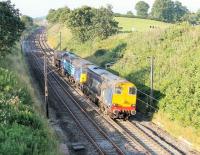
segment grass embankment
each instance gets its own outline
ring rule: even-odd
[[[24,57],[20,50],[19,43],[9,55],[5,58],[0,59],[0,154],[8,154],[12,155],[27,154],[35,154],[50,155],[59,154],[57,141],[53,133],[44,118],[41,112],[41,108],[39,104],[40,101],[38,99],[34,89],[32,87]]]
[[[63,33],[69,33],[62,36],[62,49],[69,49],[81,56],[99,65],[103,66],[108,62],[114,61],[116,63],[110,68],[115,72],[136,84],[139,89],[144,91],[149,92],[150,82],[149,78],[150,64],[148,57],[153,55],[155,58],[154,87],[155,97],[160,101],[155,106],[159,107],[159,111],[153,115],[153,121],[161,123],[165,129],[177,137],[182,137],[194,144],[194,147],[200,150],[200,105],[199,107],[200,99],[200,84],[199,80],[200,74],[200,62],[198,59],[200,56],[200,27],[193,27],[186,24],[181,25],[170,26],[170,28],[164,29],[155,29],[151,31],[135,32],[113,36],[105,40],[93,40],[82,44],[68,36],[72,36],[69,30],[64,27],[61,27],[57,25],[52,26],[48,31],[48,36],[49,44],[54,48],[58,46],[58,40],[55,35],[61,31]],[[138,106],[145,108],[145,105],[138,103]]]

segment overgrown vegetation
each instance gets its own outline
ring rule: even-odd
[[[25,87],[28,81],[24,77],[28,75],[23,74],[23,78],[22,75],[17,75],[23,73],[25,69],[23,68],[23,60],[20,57],[20,52],[19,48],[14,48],[19,52],[13,51],[17,54],[10,55],[5,58],[0,60],[1,61],[0,66],[0,154],[10,154],[14,155],[23,154],[57,154],[58,151],[56,142],[52,132],[48,128],[48,127],[45,123],[43,118],[38,114],[36,112],[34,108],[32,97],[28,91],[28,87]],[[19,65],[19,61],[22,61],[20,64]],[[19,60],[16,61],[17,57]],[[12,57],[15,56],[15,58]]]
[[[31,83],[26,70],[25,63],[22,53],[20,49],[20,45],[18,41],[25,27],[31,29],[32,25],[32,17],[24,16],[20,19],[18,10],[14,8],[10,1],[4,1],[0,3],[0,15],[1,19],[0,26],[0,70],[0,154],[4,155],[35,154],[50,155],[59,154],[57,143],[53,134],[44,120],[38,109],[36,111],[36,99],[32,99],[35,97],[33,91],[31,94]]]

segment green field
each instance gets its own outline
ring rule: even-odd
[[[115,17],[116,21],[120,22],[119,23],[119,27],[122,27],[122,31],[141,31],[139,32],[148,31],[154,29],[164,29],[172,25],[173,24],[170,24],[158,21],[151,20],[145,19],[133,18],[119,17]],[[154,27],[155,28],[150,28],[150,27]]]

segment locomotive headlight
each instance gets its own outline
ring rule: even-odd
[[[118,104],[113,103],[112,105],[114,106],[118,106]]]
[[[114,110],[113,113],[116,115],[118,115],[119,111],[118,110]]]
[[[136,111],[135,110],[131,110],[131,115],[135,115],[136,113]]]

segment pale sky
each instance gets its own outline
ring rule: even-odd
[[[127,11],[131,11],[135,13],[134,6],[135,8],[135,4],[140,0],[11,0],[12,4],[15,4],[16,8],[18,8],[22,14],[28,15],[32,17],[39,17],[47,15],[48,12],[50,8],[56,9],[60,7],[67,6],[71,8],[71,9],[79,7],[83,5],[86,5],[95,7],[106,6],[106,4],[111,4],[113,7],[113,11],[115,12],[122,13],[126,13]],[[190,11],[195,12],[199,9],[200,9],[200,0],[179,0],[183,5],[187,7]],[[146,1],[151,7],[154,1],[154,0],[143,0]],[[0,1],[4,1],[2,0],[0,0]]]

